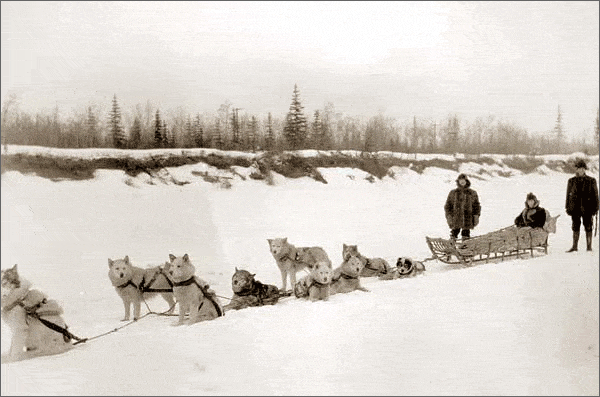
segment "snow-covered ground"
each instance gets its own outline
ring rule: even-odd
[[[577,253],[565,254],[571,243],[570,220],[563,211],[568,174],[547,170],[505,178],[489,173],[480,174],[467,162],[460,171],[468,173],[482,203],[482,219],[473,234],[481,234],[509,225],[522,209],[527,192],[534,192],[551,214],[560,214],[557,233],[550,235],[549,255],[462,268],[429,260],[426,273],[416,278],[388,281],[362,279],[369,291],[331,296],[329,301],[310,302],[288,297],[276,305],[227,312],[225,317],[191,326],[171,327],[177,318],[148,316],[123,329],[81,345],[64,354],[1,365],[2,395],[553,395],[599,395],[599,322],[598,237],[594,237],[594,253],[585,252],[583,236]],[[231,297],[231,278],[235,267],[251,270],[261,282],[280,285],[280,274],[268,248],[267,238],[284,237],[297,246],[323,246],[336,266],[341,262],[342,243],[357,244],[362,254],[386,258],[392,264],[400,255],[422,260],[430,256],[424,236],[448,236],[443,207],[448,191],[455,186],[456,172],[430,167],[421,174],[400,167],[389,177],[370,183],[362,170],[341,168],[319,169],[328,185],[307,178],[289,179],[275,174],[274,187],[249,178],[233,177],[229,190],[195,176],[199,172],[219,173],[214,169],[199,163],[166,170],[187,185],[147,184],[147,173],[133,178],[118,170],[97,170],[94,180],[57,182],[8,170],[1,177],[1,263],[3,269],[18,263],[20,272],[38,288],[63,304],[70,331],[79,336],[93,337],[122,325],[123,305],[108,280],[108,260],[128,256],[139,267],[164,263],[170,254],[189,255],[198,272],[220,296]],[[10,329],[2,322],[1,350],[4,354],[10,345]],[[155,311],[166,310],[166,303],[159,298],[148,302]],[[238,167],[240,176],[251,171]]]

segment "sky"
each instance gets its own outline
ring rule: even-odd
[[[599,2],[201,2],[2,2],[1,79],[3,105],[10,94],[16,94],[21,109],[29,111],[49,110],[58,105],[63,116],[92,105],[107,110],[115,93],[125,112],[148,102],[164,111],[177,109],[190,113],[214,113],[226,101],[252,115],[276,114],[283,118],[290,106],[294,84],[298,85],[301,100],[309,116],[331,102],[337,111],[351,116],[370,117],[379,113],[402,120],[420,119],[440,122],[453,113],[466,120],[490,116],[515,123],[533,133],[550,131],[555,125],[560,105],[563,127],[568,137],[592,136],[599,100]]]
[[[2,270],[17,264],[19,273],[63,308],[69,331],[80,337],[98,337],[62,354],[0,364],[0,395],[79,396],[85,395],[138,396],[598,396],[599,237],[593,238],[593,252],[585,251],[584,237],[580,238],[578,252],[566,253],[572,242],[571,221],[564,211],[566,181],[574,174],[552,171],[543,164],[529,175],[497,164],[462,163],[457,171],[428,166],[421,174],[409,167],[392,167],[389,175],[370,183],[365,172],[355,168],[318,168],[327,185],[308,177],[288,178],[273,172],[273,185],[249,177],[254,166],[224,170],[202,163],[167,168],[152,174],[127,175],[124,170],[97,169],[93,179],[56,181],[8,169],[0,178]],[[133,323],[122,322],[124,308],[108,277],[108,260],[128,256],[135,266],[162,265],[170,256],[188,254],[199,277],[207,282],[225,305],[233,295],[231,277],[237,267],[253,272],[262,283],[281,286],[281,276],[266,239],[285,236],[295,247],[322,246],[336,268],[341,264],[343,244],[356,244],[363,256],[383,258],[393,266],[399,256],[422,260],[431,256],[425,236],[449,236],[443,206],[458,173],[467,173],[482,205],[480,224],[471,232],[474,237],[509,225],[522,210],[526,194],[532,190],[552,216],[559,215],[556,233],[549,235],[548,254],[478,263],[470,267],[426,261],[426,271],[416,277],[385,281],[372,277],[359,280],[369,290],[333,295],[328,301],[312,302],[290,296],[273,305],[226,312],[224,317],[191,325],[173,326],[177,317],[148,316]],[[122,150],[71,150],[14,145],[12,153],[86,159],[94,153],[121,158]],[[0,327],[0,349],[3,355],[9,350],[12,333],[3,317]],[[146,302],[156,312],[167,310],[167,303],[159,297]],[[230,189],[204,180],[202,175],[228,178]],[[589,157],[590,173],[598,171],[598,156]],[[166,174],[187,184],[163,183]],[[156,156],[157,152],[148,150],[134,155]],[[575,154],[553,157],[567,161]],[[175,153],[165,148],[162,155]]]

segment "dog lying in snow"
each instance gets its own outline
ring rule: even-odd
[[[236,267],[235,272],[232,277],[232,289],[234,294],[230,303],[224,306],[224,310],[237,310],[253,306],[271,305],[276,304],[281,296],[284,296],[275,285],[264,284],[254,278],[256,276],[248,271]]]
[[[184,315],[189,314],[188,324],[193,324],[200,321],[211,320],[220,316],[225,315],[223,309],[215,293],[206,282],[195,275],[195,268],[186,253],[182,258],[169,254],[170,262],[166,270],[167,270],[173,281],[173,293],[179,305],[179,321],[174,325],[180,325],[184,323]]]
[[[127,255],[125,258],[116,260],[108,259],[109,269],[108,276],[117,293],[123,301],[125,312],[122,322],[130,320],[130,311],[132,304],[134,308],[134,320],[140,318],[141,304],[144,299],[151,298],[159,294],[162,296],[169,305],[169,313],[174,310],[175,302],[173,296],[172,282],[163,267],[155,267],[144,269],[132,265]]]
[[[330,288],[330,294],[342,293],[346,293],[358,290],[368,292],[369,290],[361,286],[359,277],[360,273],[364,266],[362,260],[356,256],[351,256],[338,267],[333,270],[333,273]]]
[[[399,257],[396,264],[396,268],[386,274],[379,275],[379,280],[391,280],[399,278],[403,278],[414,277],[419,274],[426,270],[426,269],[423,263],[418,261],[413,260],[407,257]]]
[[[66,330],[67,326],[62,316],[63,310],[56,301],[50,300],[39,290],[31,289],[31,283],[25,279],[19,276],[16,265],[9,269],[1,271],[1,318],[9,327],[12,333],[11,345],[7,357],[2,357],[3,362],[15,361],[30,358],[46,355],[57,354],[67,351],[72,347],[70,336],[66,336],[59,331],[52,329],[48,324],[52,324]]]
[[[296,273],[306,268],[311,269],[318,263],[326,263],[332,270],[332,264],[327,254],[323,248],[319,247],[296,247],[288,242],[286,238],[277,238],[273,239],[267,239],[271,253],[275,260],[280,270],[282,279],[282,291],[286,291],[288,274],[290,279],[291,288],[294,288],[296,281]]]
[[[300,279],[294,286],[294,293],[297,298],[306,298],[312,301],[321,300],[328,300],[330,293],[330,286],[332,278],[332,270],[327,263],[317,263],[308,274]]]
[[[344,261],[347,261],[350,256],[356,256],[362,260],[363,264],[363,268],[361,271],[360,277],[369,277],[378,276],[383,274],[387,274],[392,269],[386,260],[382,258],[368,258],[362,255],[358,250],[356,245],[349,245],[343,244],[342,256]]]

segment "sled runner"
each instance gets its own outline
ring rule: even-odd
[[[548,234],[556,232],[556,221],[560,215],[549,217],[543,228],[517,227],[513,225],[479,236],[464,240],[460,240],[426,237],[427,243],[435,259],[448,264],[462,264],[466,265],[477,262],[514,257],[519,258],[523,255],[529,254],[533,257],[535,251],[547,254],[548,242]]]

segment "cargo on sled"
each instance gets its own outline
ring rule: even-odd
[[[463,264],[467,265],[471,263],[513,257],[519,258],[523,255],[529,254],[533,257],[535,251],[547,254],[549,233],[555,233],[557,219],[560,215],[548,217],[546,223],[543,228],[520,227],[513,225],[482,235],[463,240],[436,238],[426,236],[427,243],[433,255],[432,259],[436,259],[442,262],[450,264]]]

